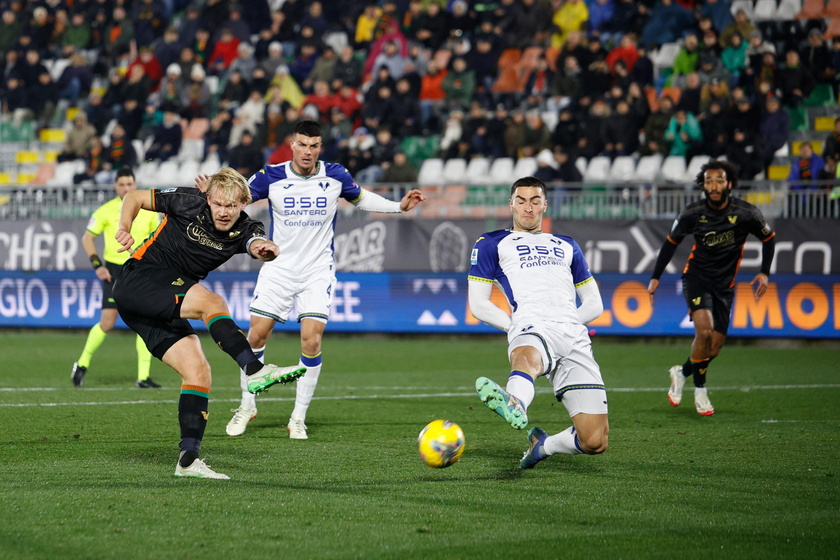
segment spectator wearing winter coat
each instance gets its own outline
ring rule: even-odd
[[[762,139],[751,132],[739,129],[735,129],[732,133],[732,137],[727,144],[726,154],[727,160],[737,165],[739,169],[738,179],[744,181],[751,181],[760,173],[765,170],[762,165],[763,158]]]
[[[182,141],[182,130],[178,115],[171,108],[167,108],[164,112],[164,119],[162,123],[156,127],[153,134],[152,143],[146,153],[146,158],[156,160],[162,162],[178,155]]]
[[[701,129],[694,114],[679,108],[670,121],[664,137],[666,142],[670,143],[669,155],[674,156],[687,156],[688,152],[703,140]]]
[[[790,123],[788,113],[781,108],[780,100],[776,97],[770,97],[765,102],[765,110],[760,118],[759,133],[764,145],[764,155],[763,162],[765,170],[771,164],[775,153],[787,143],[790,132]]]
[[[798,51],[794,49],[789,49],[785,56],[785,63],[779,70],[776,76],[776,85],[781,94],[782,103],[786,106],[791,107],[798,107],[809,95],[816,85],[815,79],[809,70],[802,65]]]
[[[811,182],[816,181],[825,164],[824,160],[813,152],[812,146],[807,142],[803,142],[800,147],[800,152],[797,158],[793,161],[788,178],[790,182],[790,188],[794,190],[799,190],[809,188],[813,189],[818,187]]]
[[[643,28],[639,43],[647,48],[677,41],[685,32],[695,27],[696,23],[694,14],[673,0],[661,0],[651,11],[646,23]]]

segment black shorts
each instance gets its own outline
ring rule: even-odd
[[[684,276],[682,280],[684,297],[691,313],[699,309],[711,309],[713,320],[713,330],[722,334],[727,335],[730,320],[731,310],[734,298],[734,290],[728,287],[724,288],[715,288],[696,280]]]
[[[112,287],[112,292],[120,315],[124,322],[142,338],[150,352],[159,359],[180,339],[196,333],[189,322],[180,318],[180,308],[186,293],[197,282],[179,275],[177,272],[164,268],[146,264],[130,258],[122,268]]]
[[[102,302],[101,309],[117,309],[117,306],[112,294],[113,285],[114,281],[122,268],[122,265],[105,261],[104,265],[111,275],[112,280],[110,282],[104,281],[102,283]]]

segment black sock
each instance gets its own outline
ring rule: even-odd
[[[198,456],[203,435],[207,424],[209,397],[209,389],[195,386],[183,385],[179,399],[178,416],[180,426],[181,438],[179,446],[182,452],[178,463],[183,467],[189,466]]]
[[[711,360],[707,359],[700,362],[692,363],[692,367],[693,379],[695,387],[699,388],[703,388],[705,386],[706,376],[706,372],[708,367]]]
[[[683,365],[682,368],[682,372],[683,376],[687,378],[693,374],[693,365],[691,361],[690,356]]]
[[[249,376],[262,368],[262,364],[254,354],[244,334],[230,317],[226,315],[218,315],[211,318],[208,322],[208,329],[213,339],[222,350],[229,354]]]

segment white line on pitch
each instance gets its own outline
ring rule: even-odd
[[[432,392],[405,394],[342,395],[313,397],[316,400],[346,400],[397,399],[451,397],[471,397],[476,394],[472,391],[466,392]],[[95,402],[91,401],[85,402],[20,403],[0,403],[0,408],[15,407],[46,407],[69,406],[91,406],[174,403],[178,400],[168,399],[159,400],[136,400]],[[716,391],[784,390],[797,389],[815,389],[840,388],[840,384],[815,384],[813,385],[779,385],[757,386],[739,386],[711,388]],[[658,392],[664,390],[660,388],[607,388],[608,392],[634,393],[639,392]],[[261,397],[259,402],[280,402],[295,401],[293,396],[287,397]],[[239,402],[239,398],[213,398],[212,402]],[[349,390],[369,390],[366,386],[346,389]],[[550,394],[551,391],[541,388],[538,393]],[[25,388],[20,391],[36,391],[41,389],[35,388]],[[46,391],[62,390],[53,388],[42,388]],[[90,390],[114,390],[110,388]],[[428,388],[415,388],[419,390],[428,390]]]

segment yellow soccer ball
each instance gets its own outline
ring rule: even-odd
[[[436,468],[445,468],[457,462],[464,451],[465,441],[464,433],[459,425],[447,420],[438,419],[426,425],[418,436],[418,445],[421,458],[428,466]]]

